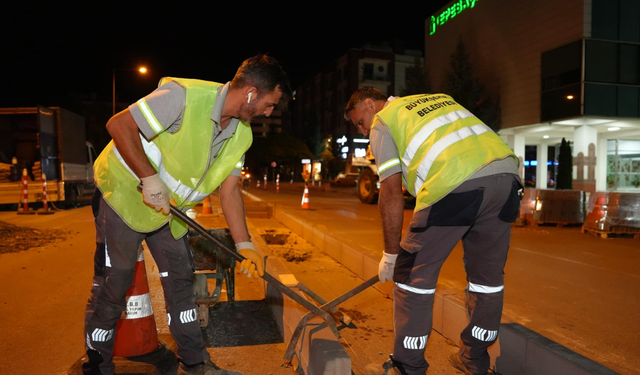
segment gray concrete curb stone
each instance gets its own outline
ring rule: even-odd
[[[321,317],[313,317],[307,323],[295,347],[295,356],[297,360],[297,369],[307,375],[351,375],[351,359],[342,345],[329,328],[326,322]],[[301,319],[309,312],[296,302],[285,296],[274,287],[265,282],[263,284],[265,298],[272,310],[279,328],[285,339],[285,344],[289,345],[293,333]],[[269,246],[257,232],[252,223],[248,220],[247,224],[256,251],[265,259],[265,272],[278,279],[284,278],[289,279],[295,278],[280,258],[272,256]],[[290,286],[292,290],[307,300],[306,295],[295,286]]]

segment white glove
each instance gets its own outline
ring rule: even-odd
[[[161,211],[167,216],[170,212],[170,204],[169,200],[170,196],[170,192],[157,173],[156,174],[146,177],[141,178],[142,185],[143,201],[148,205],[152,207],[157,211]]]
[[[239,254],[243,256],[245,259],[239,263],[236,263],[236,267],[240,272],[244,272],[249,278],[253,277],[256,278],[264,276],[264,265],[263,260],[260,256],[255,250],[252,242],[241,242],[234,245]]]
[[[380,282],[383,283],[387,281],[393,281],[394,270],[396,261],[398,254],[389,254],[383,251],[383,256],[379,264],[378,274]]]

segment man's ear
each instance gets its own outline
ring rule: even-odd
[[[254,86],[245,86],[242,91],[244,96],[247,97],[249,93],[252,93],[252,98],[256,98],[258,95],[258,91],[256,87]]]
[[[369,110],[375,110],[375,103],[372,98],[367,98],[365,99],[364,100],[365,108]]]

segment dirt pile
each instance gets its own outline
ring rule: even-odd
[[[36,229],[28,227],[22,227],[0,221],[0,254],[20,252],[31,248],[43,246],[59,240],[65,240],[70,232],[53,229]]]
[[[306,260],[310,258],[312,254],[313,246],[301,237],[292,232],[291,230],[282,228],[266,228],[264,229],[259,229],[259,233],[265,240],[276,256],[284,259],[288,262],[293,262],[298,263]]]

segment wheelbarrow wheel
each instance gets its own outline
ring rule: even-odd
[[[204,274],[195,274],[195,280],[194,291],[196,299],[196,306],[197,317],[200,327],[204,328],[208,326],[209,312],[209,303],[198,303],[197,300],[200,298],[209,298],[208,289],[207,276]]]

